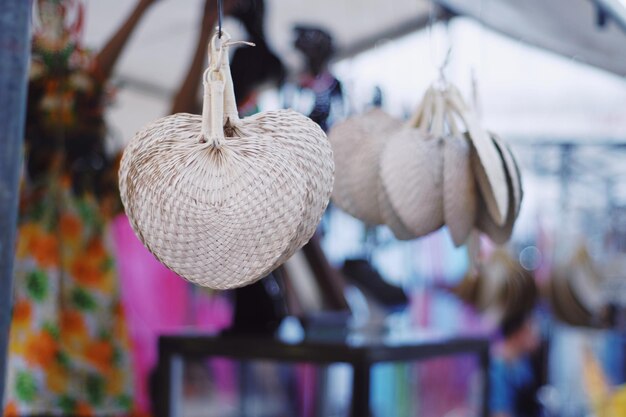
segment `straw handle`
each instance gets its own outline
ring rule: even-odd
[[[212,40],[210,44],[210,54],[217,59],[214,65],[219,68],[224,78],[225,87],[224,94],[224,124],[229,123],[236,126],[240,121],[234,89],[229,60],[229,50],[230,46],[240,44],[250,46],[255,46],[255,43],[244,41],[232,41],[230,35],[223,30],[221,38],[216,35]]]
[[[224,93],[225,83],[221,72],[209,69],[205,72],[204,87],[204,94],[201,131],[203,142],[208,142],[214,147],[219,148],[224,140],[223,122],[224,118]]]

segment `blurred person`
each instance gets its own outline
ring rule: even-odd
[[[491,389],[490,408],[493,417],[532,417],[539,416],[541,411],[537,399],[537,392],[539,387],[538,378],[534,369],[531,357],[540,347],[540,336],[532,311],[527,310],[516,312],[504,318],[501,323],[500,328],[501,339],[494,347],[490,372],[490,385]]]
[[[124,315],[120,299],[118,273],[109,236],[109,226],[113,217],[121,208],[117,186],[117,155],[110,155],[105,151],[106,127],[104,113],[112,94],[107,83],[123,49],[137,25],[156,0],[138,0],[128,18],[98,53],[93,53],[82,45],[83,4],[78,0],[37,0],[35,16],[38,20],[33,39],[25,135],[25,167],[21,190],[15,269],[14,302],[9,347],[8,370],[4,410],[4,416],[99,416],[126,415],[132,412],[133,400],[129,348]]]
[[[334,120],[343,115],[343,89],[341,83],[332,73],[329,68],[329,63],[335,52],[333,37],[326,31],[317,27],[299,25],[294,28],[296,36],[294,46],[303,56],[305,60],[305,69],[299,80],[299,86],[302,90],[311,91],[314,95],[314,101],[308,117],[320,125],[324,131],[328,131]]]

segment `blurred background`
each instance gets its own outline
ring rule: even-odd
[[[483,234],[477,237],[480,271],[474,271],[476,257],[467,245],[456,247],[446,226],[419,239],[399,241],[388,227],[367,225],[330,202],[315,238],[272,276],[242,290],[219,292],[192,286],[158,263],[136,239],[120,207],[102,215],[90,238],[74,247],[59,241],[61,263],[34,271],[45,271],[40,279],[32,273],[38,262],[35,226],[46,215],[36,216],[28,178],[54,179],[53,184],[73,184],[74,199],[85,194],[75,189],[82,172],[65,160],[66,169],[28,167],[37,144],[29,135],[82,130],[70,125],[49,128],[33,107],[55,93],[51,83],[37,90],[38,81],[84,71],[98,86],[98,149],[84,151],[88,172],[116,173],[115,160],[137,131],[154,120],[177,111],[199,113],[206,44],[217,22],[217,2],[200,0],[37,0],[33,6],[33,47],[26,120],[26,164],[20,205],[12,327],[7,358],[4,415],[354,416],[353,372],[347,364],[290,363],[256,358],[253,344],[237,360],[180,353],[165,373],[160,362],[159,337],[178,334],[181,350],[203,335],[217,341],[233,336],[261,342],[271,337],[289,344],[310,342],[347,346],[415,346],[467,338],[485,341],[490,347],[491,365],[471,352],[373,364],[370,385],[370,413],[373,416],[626,416],[626,2],[624,0],[225,0],[224,28],[235,40],[254,40],[257,48],[231,47],[231,63],[241,115],[290,107],[312,118],[331,136],[334,126],[377,107],[398,119],[410,119],[429,87],[439,79],[457,86],[483,126],[506,140],[517,160],[525,196],[511,238],[502,246]],[[62,260],[75,250],[75,257],[89,259],[99,252],[91,246],[97,236],[110,243],[110,291],[79,277],[87,273]],[[81,310],[75,318],[65,299],[65,269],[88,290],[83,299],[106,304],[107,316]],[[43,200],[42,207],[61,207],[53,215],[84,213],[87,202]],[[93,181],[100,208],[117,190]],[[33,287],[50,289],[54,303],[33,294]],[[75,355],[80,378],[63,368]],[[61,222],[46,227],[49,233],[70,233]],[[511,276],[524,276],[525,282],[512,291]],[[86,64],[75,64],[74,51],[84,51]],[[520,314],[506,314],[522,303],[532,305]],[[56,30],[71,35],[45,43]],[[91,123],[75,102],[77,120]],[[101,333],[121,335],[119,347]],[[118,377],[117,390],[103,382]],[[65,64],[54,59],[68,50]],[[74,155],[65,141],[60,152]],[[123,323],[124,330],[100,323]],[[81,253],[76,247],[92,248],[95,252]],[[100,362],[84,352],[99,352]]]

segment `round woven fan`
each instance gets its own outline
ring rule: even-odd
[[[459,246],[465,243],[475,224],[477,208],[477,192],[475,188],[475,182],[470,161],[470,145],[464,136],[459,134],[453,134],[444,138],[443,162],[443,177],[444,219],[455,245]]]
[[[289,110],[266,112],[243,120],[238,119],[228,64],[228,37],[224,32],[221,40],[216,37],[211,41],[210,66],[206,73],[203,115],[178,114],[159,119],[135,135],[125,152],[120,166],[120,189],[123,203],[134,230],[145,245],[158,259],[175,272],[194,283],[217,289],[233,288],[249,284],[263,277],[304,244],[312,235],[328,202],[333,183],[333,164],[330,146],[322,130],[307,117]]]
[[[381,161],[381,174],[382,182],[392,207],[401,221],[415,237],[423,236],[437,230],[444,224],[443,213],[443,164],[442,151],[443,141],[441,137],[444,113],[443,102],[440,96],[435,96],[436,106],[422,105],[424,115],[416,119],[420,126],[419,128],[408,126],[396,132],[385,147]],[[423,101],[426,102],[431,99],[433,91],[429,89]],[[431,118],[429,111],[434,113]]]
[[[377,225],[385,223],[379,204],[380,197],[378,197],[382,187],[379,174],[380,155],[390,132],[401,127],[403,123],[379,109],[373,109],[363,114],[350,118],[334,127],[329,134],[329,138],[333,151],[336,169],[336,179],[332,196],[333,202],[340,208],[368,225]]]

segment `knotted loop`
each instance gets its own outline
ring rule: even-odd
[[[242,44],[254,46],[252,42],[240,41],[231,41],[230,35],[223,30],[220,36],[216,33],[211,40],[208,47],[209,65],[203,74],[204,94],[202,121],[202,129],[203,139],[211,142],[217,148],[224,138],[224,126],[228,123],[235,126],[240,122],[238,114],[229,62],[229,47],[233,45]]]

